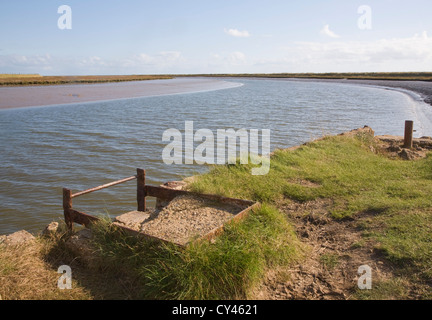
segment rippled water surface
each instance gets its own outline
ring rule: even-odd
[[[412,119],[416,122],[417,135],[432,135],[428,106],[415,101],[404,93],[371,87],[344,84],[294,81],[236,79],[231,82],[243,83],[243,86],[214,91],[98,102],[5,110],[0,110],[0,235],[23,229],[38,233],[50,221],[62,219],[62,187],[68,187],[75,192],[134,175],[138,166],[147,170],[147,183],[156,185],[205,171],[207,167],[195,165],[165,165],[162,160],[162,151],[168,142],[162,142],[162,133],[171,127],[183,131],[186,121],[194,121],[194,130],[206,128],[216,133],[216,129],[271,129],[271,149],[293,146],[326,134],[333,134],[369,125],[379,134],[390,134],[403,135],[404,120]],[[88,213],[114,215],[136,209],[136,197],[135,180],[127,183],[75,199],[74,206]]]

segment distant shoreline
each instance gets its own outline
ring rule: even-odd
[[[365,73],[283,73],[261,74],[220,74],[180,75],[176,75],[176,77],[192,77],[190,76],[238,79],[236,78],[259,79],[310,81],[345,83],[367,85],[407,90],[419,94],[426,103],[432,106],[432,72],[369,72]]]
[[[259,80],[261,79],[287,81],[302,81],[306,82],[310,81],[315,82],[327,82],[345,84],[354,84],[372,86],[385,88],[400,89],[410,91],[420,95],[424,102],[432,106],[432,80],[422,80],[418,79],[410,80],[402,78],[398,79],[372,79],[374,78],[367,79],[357,78],[359,79],[349,78],[345,79],[334,77],[336,78],[326,77],[301,77],[297,78],[293,77],[288,77],[258,76],[254,77],[253,75],[245,77],[232,75],[230,76],[220,76],[220,79],[228,78],[231,79],[254,79]],[[214,78],[217,78],[216,74]]]
[[[31,77],[25,75],[9,78],[10,82],[5,82],[5,78],[0,77],[0,94],[3,90],[3,98],[0,102],[0,109],[67,104],[102,101],[160,95],[195,92],[189,88],[181,88],[177,90],[170,86],[147,89],[141,94],[126,92],[125,86],[133,83],[150,84],[156,80],[164,81],[188,79],[196,84],[206,78],[215,81],[247,79],[262,79],[286,81],[299,81],[328,82],[346,84],[355,84],[406,90],[419,94],[423,101],[432,106],[432,73],[368,73],[356,74],[330,73],[328,74],[212,74],[182,75],[134,76],[69,76],[47,77],[43,76]],[[97,84],[118,84],[123,87],[125,93],[108,92],[105,96],[91,93],[89,89],[95,89]],[[43,87],[58,92],[56,99],[51,98],[47,103],[40,102],[34,90]],[[6,90],[14,91],[25,90],[32,91],[32,96],[31,102],[24,99],[21,94],[14,93],[9,99]],[[73,89],[84,88],[85,94],[76,93]],[[58,88],[69,88],[65,91]],[[207,88],[197,91],[207,91]]]
[[[320,81],[339,83],[367,85],[372,86],[385,87],[395,89],[401,89],[411,91],[416,93],[420,95],[423,100],[428,104],[432,106],[432,82],[427,81],[413,80],[382,80],[350,79],[346,80],[334,79],[316,79]]]

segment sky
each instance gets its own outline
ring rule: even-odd
[[[38,73],[42,75],[86,75],[152,74],[264,73],[347,72],[405,72],[432,71],[432,0],[307,0],[299,1],[277,0],[177,0],[140,1],[136,0],[60,0],[1,0],[0,5],[0,73]],[[63,5],[68,6],[69,10],[61,10]]]

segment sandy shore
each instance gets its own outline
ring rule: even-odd
[[[208,91],[232,88],[241,85],[238,83],[215,79],[189,78],[178,78],[180,79],[136,81],[131,82],[92,84],[41,86],[0,87],[0,109],[41,106],[68,104],[121,99],[165,95]]]

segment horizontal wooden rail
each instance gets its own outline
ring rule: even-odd
[[[82,191],[71,195],[71,198],[73,198],[86,194],[103,189],[116,185],[129,181],[133,180],[137,178],[137,176],[136,175],[131,177],[116,181],[103,185],[93,188]]]
[[[126,182],[132,180],[137,179],[137,197],[138,211],[146,211],[146,199],[145,170],[138,168],[137,170],[137,174],[133,176],[116,181],[103,185],[72,194],[71,190],[63,187],[63,203],[64,215],[66,224],[70,230],[73,230],[73,223],[75,222],[81,224],[87,225],[97,220],[97,218],[85,214],[75,210],[72,207],[72,199],[79,196],[103,189]]]
[[[73,209],[72,204],[72,198],[132,180],[137,179],[137,199],[138,211],[142,212],[146,212],[146,197],[156,197],[158,201],[170,201],[176,197],[186,195],[202,197],[212,202],[217,202],[224,203],[241,207],[241,211],[235,215],[225,223],[215,228],[195,241],[205,240],[209,240],[223,232],[225,225],[239,221],[248,215],[250,211],[254,210],[261,205],[254,201],[231,198],[218,195],[208,194],[202,194],[184,190],[176,190],[159,186],[146,185],[145,181],[146,175],[145,170],[138,168],[135,176],[116,181],[97,187],[76,193],[72,195],[71,189],[63,188],[63,205],[65,221],[69,230],[73,232],[73,227],[75,223],[82,225],[90,228],[92,224],[100,220],[99,218]],[[140,236],[153,241],[160,241],[164,243],[173,243],[181,247],[185,247],[186,245],[177,243],[139,231],[117,224],[119,228],[133,235]]]

